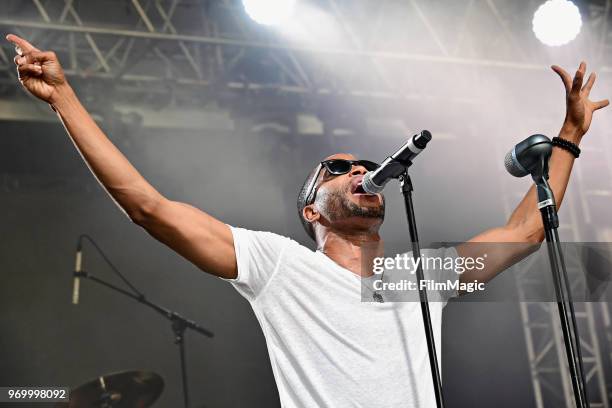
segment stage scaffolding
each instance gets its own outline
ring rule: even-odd
[[[340,38],[333,42],[312,44],[307,41],[291,40],[282,32],[264,29],[248,19],[237,0],[105,0],[93,2],[80,0],[5,0],[0,18],[0,27],[24,36],[45,49],[52,49],[59,53],[68,76],[83,80],[98,79],[121,85],[123,91],[144,100],[147,95],[167,93],[170,85],[174,94],[185,99],[198,98],[206,88],[217,92],[262,92],[322,97],[339,95],[352,97],[397,100],[414,100],[436,97],[428,94],[426,84],[409,76],[411,63],[448,67],[449,75],[460,75],[470,69],[545,70],[550,61],[524,47],[526,32],[517,33],[512,27],[530,21],[529,13],[538,1],[516,2],[493,0],[442,1],[438,2],[387,0],[319,0],[310,2],[317,12],[325,14]],[[602,58],[608,51],[610,0],[585,2],[590,17],[585,25],[594,41],[588,42]],[[0,82],[14,81],[14,69],[10,45],[3,43],[0,49],[0,70],[6,71]],[[331,80],[327,72],[340,64],[349,67],[342,77]],[[597,61],[591,61],[598,64],[600,73],[609,73],[612,68]]]
[[[542,282],[536,275],[540,273],[550,273],[549,268],[531,268],[527,264],[515,269],[519,305],[536,406],[537,408],[560,407],[574,408],[575,404],[556,302],[533,301],[534,286]],[[606,302],[574,302],[589,401],[591,408],[610,408],[611,384],[606,375],[612,365],[612,332],[610,322],[610,305]],[[596,180],[585,180],[581,163],[576,163],[573,176],[578,193],[566,195],[561,211],[559,232],[563,242],[581,243],[593,238],[585,233],[592,221],[591,216],[596,201],[612,197],[612,168],[610,164],[608,134],[589,141],[589,147],[584,149],[584,155],[589,155],[589,163],[594,163],[603,176]],[[566,259],[571,288],[573,295],[586,293],[585,267],[581,259],[570,255]],[[509,216],[520,198],[524,195],[523,191],[512,192],[505,170],[502,166],[499,171],[506,214]],[[599,236],[598,240],[603,242],[609,241],[609,237]],[[532,258],[525,261],[534,263],[537,258]],[[508,146],[499,146],[499,153]]]
[[[409,66],[418,64],[447,69],[449,75],[466,82],[477,79],[476,71],[494,70],[543,72],[550,65],[548,59],[523,46],[525,38],[513,28],[531,20],[530,13],[540,1],[473,0],[428,2],[421,0],[322,0],[312,1],[341,31],[343,38],[336,43],[327,45],[287,40],[281,33],[266,30],[250,21],[241,9],[239,0],[110,0],[93,2],[81,0],[4,0],[0,28],[23,36],[44,49],[52,49],[58,52],[69,79],[86,84],[90,80],[114,90],[115,104],[163,105],[171,108],[223,101],[235,95],[295,96],[316,103],[327,98],[359,98],[393,102],[414,101],[434,102],[446,96],[429,92],[426,79],[410,77]],[[572,394],[555,303],[525,302],[519,304],[537,408],[572,406]],[[610,399],[604,370],[612,364],[612,327],[608,305],[604,303],[576,303],[576,307],[591,407],[610,407]],[[581,241],[584,221],[590,222],[591,207],[599,200],[611,200],[612,160],[608,134],[585,148],[585,154],[596,156],[608,185],[592,187],[577,166],[575,177],[582,199],[565,202],[560,231],[563,240]],[[601,81],[608,81],[612,67],[606,58],[611,48],[611,0],[583,1],[589,53],[595,56]],[[12,101],[15,84],[14,50],[4,41],[0,47],[0,101]],[[500,168],[506,214],[510,213],[524,192],[514,195],[503,184],[511,178]],[[42,116],[25,105],[10,112],[9,120],[39,121]],[[339,64],[349,67],[344,75],[330,79],[329,71]],[[519,279],[518,294],[524,296],[528,279]],[[477,103],[473,99],[453,97],[455,103]],[[228,122],[224,128],[231,129],[231,120],[222,115],[215,120]],[[509,146],[498,146],[499,158],[503,157]],[[598,335],[595,328],[602,325],[607,329],[605,335]],[[84,97],[95,92],[84,85],[82,91]],[[598,238],[603,241],[612,239],[610,234]],[[443,8],[452,8],[452,13],[441,13]]]

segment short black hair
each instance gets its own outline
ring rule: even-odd
[[[308,175],[301,188],[298,195],[297,202],[297,208],[299,217],[303,227],[310,238],[316,241],[315,236],[313,225],[308,221],[307,221],[303,215],[303,210],[308,204],[307,202],[308,188],[311,183],[313,178],[318,176],[318,172],[319,166],[317,165]]]

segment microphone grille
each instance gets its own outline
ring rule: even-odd
[[[368,172],[364,177],[362,181],[362,187],[364,191],[371,194],[375,194],[379,193],[383,190],[384,186],[380,186],[374,183],[371,179],[372,172]]]
[[[509,151],[506,155],[504,159],[504,164],[507,171],[512,175],[516,177],[523,177],[529,174],[518,162],[514,155],[514,148]]]
[[[432,136],[430,132],[427,130],[423,130],[420,134],[416,135],[413,139],[413,142],[416,147],[420,149],[424,149],[428,143],[432,140]]]

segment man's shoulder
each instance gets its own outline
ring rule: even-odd
[[[253,244],[266,246],[279,249],[286,248],[296,251],[305,251],[308,253],[313,254],[314,252],[310,249],[292,238],[272,231],[254,230],[241,227],[236,227],[229,225],[235,240],[248,241]]]

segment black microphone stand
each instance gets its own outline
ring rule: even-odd
[[[184,317],[179,314],[148,300],[143,293],[137,290],[117,269],[93,240],[92,238],[86,235],[79,236],[79,247],[83,238],[87,239],[100,254],[105,261],[118,276],[131,288],[134,293],[127,291],[88,273],[84,271],[74,273],[74,277],[85,278],[124,295],[152,309],[170,321],[174,336],[174,343],[179,346],[179,353],[182,377],[182,382],[184,398],[184,407],[189,408],[188,374],[187,373],[185,351],[185,333],[186,329],[190,329],[207,337],[214,337],[214,333],[202,327],[195,322]]]
[[[422,267],[422,263],[418,261],[416,273],[420,302],[427,344],[433,383],[437,407],[444,408],[444,401],[441,381],[433,330],[427,296],[426,290],[421,288],[421,283],[424,279]],[[421,256],[420,246],[415,217],[412,198],[413,185],[407,170],[412,163],[402,162],[405,167],[404,171],[399,177],[400,185],[404,200],[411,240],[413,258],[416,262]]]
[[[568,362],[576,405],[580,408],[589,408],[586,392],[586,385],[579,338],[579,334],[571,294],[571,288],[567,274],[566,268],[558,233],[559,222],[554,194],[548,183],[548,155],[543,155],[540,163],[536,170],[531,174],[537,189],[538,207],[541,213],[544,226],[548,254],[552,272],[555,291]]]

